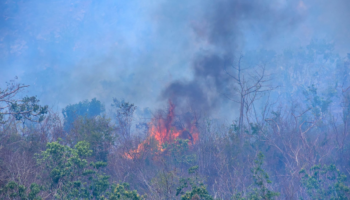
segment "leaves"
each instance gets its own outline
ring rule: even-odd
[[[22,200],[41,200],[41,198],[37,196],[41,191],[42,189],[43,188],[35,183],[33,183],[30,185],[30,189],[28,192],[26,187],[17,183],[14,181],[10,181],[2,188],[0,188],[0,199],[16,199],[18,198]]]
[[[78,103],[66,106],[62,111],[62,113],[64,117],[64,126],[66,131],[70,130],[72,128],[73,122],[79,118],[79,117],[83,117],[92,118],[99,115],[106,110],[104,106],[100,101],[95,98],[94,98],[90,101],[86,100]]]
[[[27,120],[31,121],[40,122],[44,120],[44,116],[48,113],[48,106],[43,106],[39,105],[39,101],[35,96],[29,97],[27,96],[23,98],[16,98],[17,94],[23,91],[28,85],[19,84],[14,81],[10,81],[5,89],[0,89],[0,123],[4,123],[9,120],[9,116],[13,116],[16,120],[20,120],[24,121]]]
[[[345,182],[347,177],[338,170],[335,165],[328,165],[330,166],[325,165],[321,167],[320,165],[315,165],[308,170],[302,169],[299,173],[302,177],[302,184],[305,189],[308,196],[312,199],[329,199],[338,200],[349,199],[350,195],[350,191],[349,187],[345,185]]]
[[[60,144],[57,142],[47,143],[47,149],[38,156],[38,162],[43,165],[44,170],[48,173],[51,178],[52,182],[46,180],[46,188],[56,194],[56,198],[83,198],[98,197],[104,194],[109,187],[108,176],[103,175],[98,169],[106,166],[106,163],[100,162],[95,163],[87,160],[92,156],[92,151],[88,142],[84,141],[79,142],[72,148]]]
[[[146,196],[140,196],[137,192],[136,190],[131,190],[133,191],[128,190],[129,185],[126,183],[122,183],[124,184],[118,184],[113,188],[113,192],[110,197],[109,199],[112,200],[141,200],[146,198]]]
[[[257,157],[254,161],[255,166],[251,169],[254,184],[255,185],[250,187],[250,191],[248,191],[246,196],[242,196],[243,192],[236,193],[233,197],[233,199],[238,200],[261,200],[259,199],[267,200],[271,200],[279,196],[279,193],[273,191],[269,189],[268,185],[272,183],[269,177],[269,176],[262,167],[264,159],[264,155],[260,151],[257,155]]]

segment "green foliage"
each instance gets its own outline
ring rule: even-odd
[[[187,188],[188,184],[186,183],[193,183],[193,192],[195,196],[197,190],[203,187],[197,187],[196,182],[198,182],[198,177],[191,177],[190,179],[182,178],[184,172],[185,174],[187,170],[189,174],[198,176],[198,166],[195,166],[188,169],[188,167],[195,163],[196,158],[193,154],[189,148],[189,139],[177,139],[172,143],[163,145],[164,152],[163,153],[165,160],[165,164],[168,166],[174,166],[174,170],[170,171],[165,169],[158,173],[156,177],[152,179],[152,184],[156,191],[158,196],[157,198],[166,199],[170,199],[174,198],[180,194],[184,194],[185,189],[192,189],[192,188]]]
[[[21,99],[17,98],[16,99],[16,95],[21,92],[24,88],[28,87],[27,85],[19,84],[13,80],[8,82],[5,89],[0,89],[0,123],[3,124],[9,119],[9,116],[13,116],[16,120],[20,120],[25,121],[25,120],[34,121],[40,122],[44,120],[44,116],[48,111],[48,106],[43,106],[39,105],[39,101],[35,96],[29,97],[27,96]]]
[[[100,168],[106,166],[106,164],[101,162],[96,163],[89,161],[93,153],[88,142],[84,141],[80,141],[72,148],[62,145],[57,142],[47,143],[47,149],[38,156],[38,162],[42,165],[43,169],[48,175],[49,179],[43,180],[46,182],[45,187],[46,190],[54,194],[54,198],[59,199],[88,198],[87,199],[103,197],[109,187],[108,176],[103,175],[99,169]]]
[[[181,196],[181,200],[213,200],[213,197],[209,195],[209,194],[205,186],[203,184],[199,186],[192,186],[192,190],[187,192],[183,195]]]
[[[131,190],[133,191],[128,190],[129,186],[128,184],[124,183],[122,184],[117,184],[117,185],[113,187],[112,191],[113,191],[111,195],[108,199],[111,200],[141,200],[146,198],[146,196],[142,195],[140,196],[137,192],[136,190]]]
[[[92,154],[94,158],[98,161],[102,161],[106,162],[108,157],[109,149],[115,142],[116,136],[113,131],[114,129],[110,124],[110,120],[103,117],[91,118],[83,117],[79,117],[73,124],[70,133],[67,137],[70,145],[73,146],[79,141],[87,141],[90,145],[91,150],[93,150]]]
[[[261,152],[259,152],[257,158],[254,162],[256,166],[252,169],[253,179],[255,184],[257,188],[253,189],[253,191],[251,194],[250,199],[262,199],[266,200],[268,199],[272,199],[277,196],[279,196],[279,193],[275,192],[272,191],[267,188],[267,185],[271,183],[271,181],[269,178],[269,176],[262,167],[264,156]]]
[[[317,88],[313,85],[312,85],[308,87],[308,89],[303,92],[303,93],[307,100],[308,106],[311,110],[313,114],[316,118],[322,117],[327,110],[332,102],[331,98],[332,94],[330,94],[326,97],[320,96],[317,91]]]
[[[48,111],[48,106],[41,106],[38,104],[39,100],[34,96],[30,97],[25,97],[20,101],[15,101],[11,102],[10,111],[16,119],[17,120],[22,120],[39,121],[39,122],[43,121],[44,117],[44,116]]]
[[[177,175],[176,170],[167,172],[168,171],[163,170],[162,171],[158,173],[156,177],[152,179],[152,186],[157,193],[157,197],[163,199],[172,199],[174,196],[176,192],[176,188],[179,178]]]
[[[273,191],[268,188],[268,184],[271,184],[271,179],[270,181],[269,176],[262,167],[264,159],[264,155],[260,152],[259,152],[256,159],[254,160],[255,165],[251,170],[253,178],[254,184],[255,185],[250,187],[250,191],[247,194],[245,198],[242,194],[243,193],[238,193],[233,196],[233,199],[238,200],[271,200],[279,196],[279,193]]]
[[[343,174],[333,165],[326,166],[325,164],[323,167],[316,165],[307,170],[303,169],[298,173],[302,175],[302,184],[306,191],[308,196],[312,199],[322,199],[341,200],[350,199],[350,191],[349,187],[345,185],[345,181],[347,177]]]
[[[187,167],[194,163],[196,159],[195,155],[190,153],[189,146],[189,140],[187,139],[176,139],[175,142],[168,144],[166,144],[162,147],[165,149],[169,152],[168,156],[169,162],[179,167]]]
[[[30,190],[28,192],[26,187],[17,183],[13,181],[9,181],[3,188],[0,188],[0,199],[12,199],[31,200],[41,200],[41,198],[37,196],[40,192],[42,190],[41,186],[37,185],[36,183],[32,183],[30,186]]]
[[[188,172],[190,176],[189,178],[184,178],[180,179],[180,185],[177,189],[176,197],[177,195],[184,194],[181,196],[181,200],[213,200],[213,198],[208,192],[204,184],[200,181],[199,182],[198,171],[198,166],[194,166],[190,168],[189,168]],[[189,189],[188,191],[184,192],[185,189]]]
[[[103,112],[105,111],[104,105],[98,100],[94,98],[90,101],[86,100],[82,102],[80,102],[76,104],[66,106],[62,111],[62,113],[64,117],[64,127],[66,131],[70,130],[72,127],[73,122],[80,116],[83,117],[91,118],[99,115]]]
[[[177,139],[173,142],[168,144],[163,144],[162,148],[165,150],[162,152],[153,152],[159,160],[159,156],[162,156],[165,166],[172,166],[175,168],[172,170],[166,168],[158,172],[156,176],[152,180],[152,185],[155,189],[157,196],[157,198],[164,199],[172,199],[179,195],[176,191],[180,181],[182,175],[187,171],[188,167],[192,165],[196,160],[195,156],[189,148],[189,140]],[[192,171],[198,169],[193,166]]]

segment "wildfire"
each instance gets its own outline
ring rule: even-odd
[[[129,159],[133,159],[137,155],[145,151],[146,146],[151,144],[152,139],[157,140],[157,150],[161,152],[165,151],[164,144],[168,144],[174,142],[178,138],[185,139],[189,139],[189,144],[191,145],[195,143],[198,139],[198,133],[197,129],[195,125],[191,125],[188,130],[184,129],[179,131],[175,126],[172,125],[174,118],[174,111],[175,107],[173,103],[169,100],[169,110],[166,118],[165,119],[161,117],[156,117],[151,120],[149,131],[150,135],[147,139],[138,145],[138,148],[127,153],[125,153],[125,157]]]

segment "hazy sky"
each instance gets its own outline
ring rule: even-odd
[[[215,55],[228,54],[263,48],[279,51],[293,47],[306,45],[313,39],[325,39],[334,43],[337,51],[342,54],[350,52],[350,0],[307,0],[303,1],[293,0],[182,0],[175,1],[165,0],[107,0],[103,1],[29,0],[1,0],[0,5],[0,76],[1,84],[17,76],[20,82],[31,86],[26,93],[37,95],[42,103],[61,108],[67,105],[95,97],[109,104],[113,97],[126,99],[141,107],[156,108],[162,102],[161,93],[175,81],[190,81],[197,80],[193,65],[195,58],[204,51],[215,52]]]

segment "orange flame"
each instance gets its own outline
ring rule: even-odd
[[[196,126],[191,126],[189,131],[185,130],[178,130],[172,125],[174,118],[174,111],[175,107],[173,103],[169,100],[169,110],[166,119],[160,117],[158,118],[153,118],[150,124],[149,132],[150,136],[146,140],[139,144],[137,149],[132,150],[124,155],[127,159],[132,159],[136,156],[145,151],[145,146],[150,145],[152,137],[158,142],[157,146],[157,150],[161,152],[165,150],[163,146],[166,144],[174,142],[179,137],[183,139],[190,139],[189,144],[193,144],[197,141],[199,137],[198,132]]]

